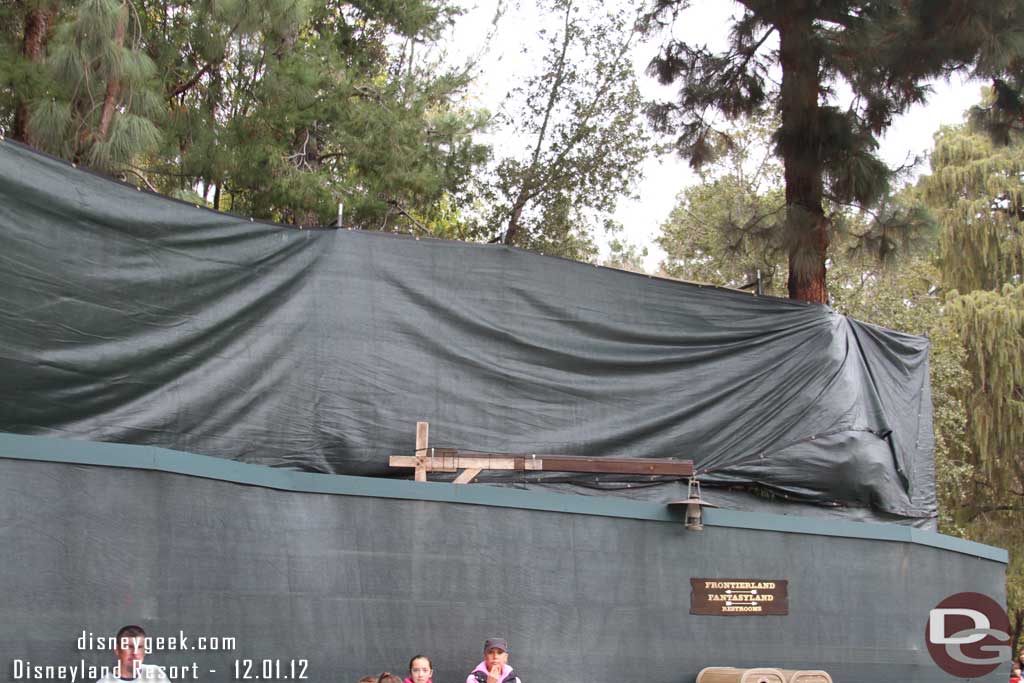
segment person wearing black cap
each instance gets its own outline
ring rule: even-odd
[[[507,641],[502,638],[488,638],[484,644],[484,659],[470,674],[466,679],[466,683],[523,683],[513,672],[513,668],[508,664],[509,655]]]

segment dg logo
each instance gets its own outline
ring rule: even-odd
[[[967,679],[983,677],[1009,661],[1012,656],[1009,632],[1009,619],[1004,609],[987,595],[971,592],[965,592],[953,595],[941,601],[929,614],[925,636],[928,651],[935,663],[943,670],[953,676]]]

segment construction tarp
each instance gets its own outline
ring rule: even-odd
[[[276,467],[371,476],[410,476],[389,467],[388,455],[413,453],[416,420],[430,422],[430,444],[468,451],[693,459],[706,494],[742,507],[776,504],[842,516],[934,526],[936,513],[927,340],[852,320],[822,306],[637,275],[508,248],[341,229],[300,229],[245,219],[167,199],[82,170],[6,141],[0,153],[0,431],[152,445]],[[479,480],[668,500],[686,490],[677,480],[491,471]]]

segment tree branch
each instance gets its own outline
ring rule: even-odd
[[[558,59],[556,77],[551,89],[541,128],[539,132],[531,163],[531,169],[537,165],[549,122],[556,102],[558,92],[564,79],[565,60],[568,48],[572,41],[571,36],[571,20],[572,0],[566,5],[563,45]]]
[[[970,522],[974,521],[978,516],[991,512],[1008,511],[1024,511],[1024,506],[1016,505],[1003,505],[999,506],[986,506],[978,508],[975,508],[971,511],[967,521]]]
[[[734,74],[744,71],[757,52],[769,37],[775,32],[775,28],[773,27],[768,29],[756,44],[750,49],[749,53],[745,55],[743,62],[735,69],[733,71]],[[729,79],[730,84],[735,79],[735,75]]]
[[[129,172],[140,178],[145,184],[150,191],[157,194],[160,194],[159,190],[151,184],[145,176],[138,170],[130,166],[126,166],[123,171]]]
[[[207,74],[212,68],[219,65],[220,62],[214,62],[210,61],[189,80],[174,87],[168,96],[172,98],[182,94],[189,90],[197,84],[203,75]]]
[[[431,231],[405,209],[397,199],[392,198],[388,198],[387,202],[397,209],[398,213],[406,217],[423,233],[427,235],[432,234]]]

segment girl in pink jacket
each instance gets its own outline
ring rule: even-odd
[[[432,664],[429,658],[424,655],[418,654],[411,659],[409,665],[409,676],[405,679],[404,683],[432,683]]]

